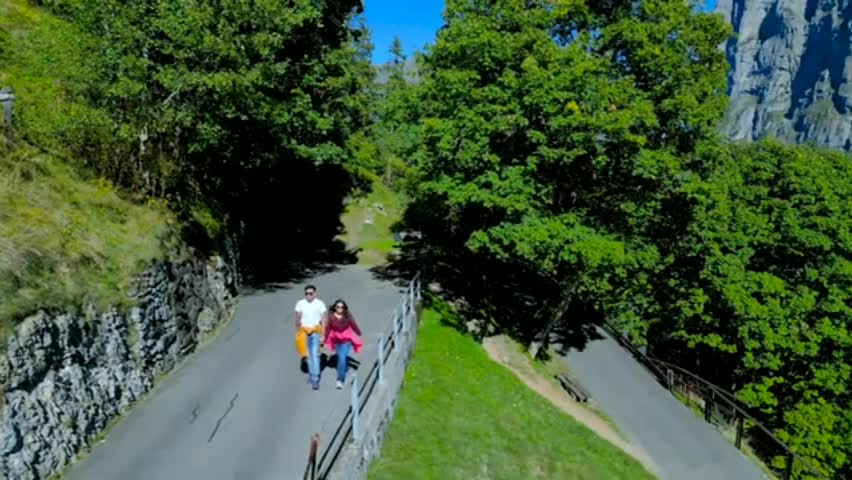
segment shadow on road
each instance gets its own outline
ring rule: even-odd
[[[575,322],[567,321],[560,324],[555,328],[550,336],[546,345],[553,345],[556,353],[563,356],[572,351],[583,351],[590,342],[606,339],[596,330],[599,323],[594,321],[582,322]]]
[[[423,274],[424,291],[438,294],[448,303],[432,302],[431,309],[451,308],[459,315],[442,315],[443,318],[463,318],[450,326],[479,340],[493,334],[507,334],[526,347],[536,340],[552,318],[560,292],[535,272],[531,272],[460,249],[451,254],[434,248],[425,240],[412,239],[401,243],[400,253],[389,259],[387,263],[371,270],[375,277],[402,286],[419,271]],[[590,342],[601,338],[595,329],[601,322],[600,314],[590,305],[574,302],[552,330],[549,343],[581,350]],[[407,226],[402,223],[395,227],[404,230]]]
[[[352,176],[339,165],[315,165],[311,162],[288,159],[257,173],[249,182],[251,189],[228,201],[229,209],[226,213],[230,233],[237,241],[244,293],[275,290],[288,287],[316,275],[333,271],[342,265],[357,263],[357,252],[336,239],[344,228],[340,218],[344,210],[344,200],[355,184]]]
[[[328,368],[333,370],[336,369],[338,359],[337,354],[328,355],[328,354],[324,352],[320,354],[320,372],[322,372]],[[358,360],[350,356],[347,360],[348,369],[357,371],[362,363]],[[306,358],[302,358],[300,362],[300,368],[301,372],[306,374],[308,373],[307,360]]]

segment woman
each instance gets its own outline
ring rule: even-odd
[[[354,348],[355,353],[359,353],[362,347],[361,331],[356,321],[352,315],[345,301],[338,299],[332,305],[331,312],[328,317],[325,338],[326,347],[337,354],[337,380],[336,389],[342,389],[348,365],[347,359],[350,349]]]

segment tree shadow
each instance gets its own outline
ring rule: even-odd
[[[439,312],[444,324],[480,341],[485,337],[496,334],[505,334],[527,347],[534,341],[539,340],[554,311],[562,292],[552,283],[536,273],[479,255],[462,248],[443,250],[430,243],[426,235],[408,239],[400,244],[400,253],[389,259],[387,263],[371,270],[375,277],[401,285],[405,284],[419,271],[422,276],[424,299],[429,307]],[[574,302],[544,344],[561,344],[574,349],[584,349],[588,342],[602,338],[595,328],[602,320],[595,309],[580,302]],[[395,229],[412,228],[401,222]]]
[[[580,307],[566,314],[566,319],[555,327],[547,338],[541,351],[546,352],[548,346],[552,345],[558,354],[564,356],[573,351],[583,352],[590,342],[605,339],[598,329],[603,322],[598,313],[588,308]],[[582,321],[573,321],[577,317],[582,318]]]
[[[335,238],[344,230],[340,219],[345,207],[344,200],[353,188],[354,180],[346,170],[337,165],[315,165],[311,162],[290,160],[256,173],[249,183],[252,187],[241,194],[227,213],[229,218],[238,219],[229,223],[229,230],[235,234],[240,255],[240,265],[245,287],[249,290],[272,290],[288,286],[316,275],[336,270],[339,266],[357,263],[357,251],[346,247],[345,243]]]
[[[427,252],[423,251],[424,244],[420,241],[414,240],[403,240],[397,242],[398,249],[399,253],[388,256],[385,263],[368,269],[373,274],[374,278],[391,283],[399,287],[405,287],[416,274],[423,269],[423,261],[428,259]]]

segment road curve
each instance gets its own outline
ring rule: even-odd
[[[660,480],[762,480],[767,478],[758,468],[709,424],[700,419],[674,397],[615,340],[603,329],[596,327],[596,339],[592,340],[581,349],[570,349],[564,359],[574,376],[580,381],[603,411],[611,418],[628,439],[642,448],[657,466],[656,474]]]
[[[201,349],[161,383],[150,397],[141,403],[84,459],[71,467],[63,478],[74,480],[233,480],[238,479],[269,480],[301,479],[305,468],[310,434],[319,431],[321,441],[330,437],[348,407],[349,390],[336,390],[334,369],[331,365],[323,371],[320,391],[311,390],[300,367],[293,340],[294,304],[301,298],[304,283],[314,283],[327,306],[340,296],[347,301],[364,331],[365,348],[356,358],[362,363],[361,376],[365,375],[376,356],[376,344],[379,333],[389,331],[391,311],[399,304],[403,289],[376,279],[365,267],[348,266],[277,291],[256,293],[242,297],[234,318],[211,344]]]

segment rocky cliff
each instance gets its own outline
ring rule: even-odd
[[[814,142],[820,145],[852,151],[852,57],[850,53],[850,23],[852,19],[852,0],[718,0],[717,8],[733,26],[737,36],[725,45],[731,68],[729,79],[730,106],[722,129],[729,138],[751,140],[771,136],[790,142]]]
[[[159,376],[175,367],[183,357],[192,352],[204,336],[230,317],[235,303],[236,276],[234,269],[216,256],[212,261],[186,260],[154,265],[138,278],[132,295],[137,299],[136,306],[127,312],[88,313],[83,315],[38,313],[24,320],[9,339],[5,349],[0,348],[0,450],[0,479],[30,480],[46,478],[74,459],[76,454],[103,431],[112,419],[125,412],[152,387]]]

